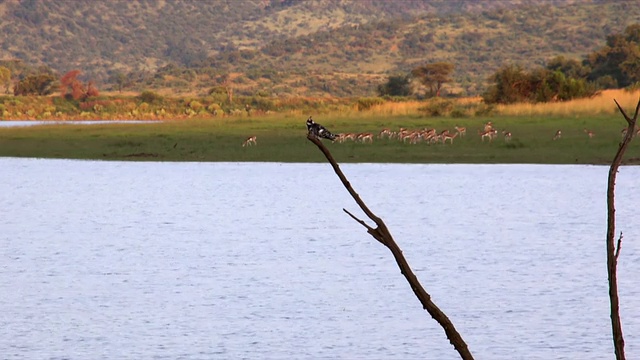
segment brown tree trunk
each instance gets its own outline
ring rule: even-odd
[[[345,209],[342,210],[366,228],[368,233],[385,246],[391,251],[402,273],[408,282],[415,295],[421,303],[423,307],[441,326],[450,342],[458,352],[461,358],[465,360],[472,360],[473,356],[469,350],[467,345],[450,320],[431,300],[430,296],[422,286],[403,255],[401,250],[392,237],[385,223],[380,218],[373,214],[355,191],[336,163],[328,149],[324,146],[320,140],[310,133],[307,138],[317,146],[325,156],[329,162],[347,190],[366,215],[376,224],[375,228],[369,226],[363,221],[357,218]]]
[[[610,311],[614,349],[617,360],[625,360],[624,345],[624,340],[620,316],[617,277],[617,263],[620,252],[622,239],[621,233],[616,246],[615,241],[615,182],[618,170],[627,147],[631,141],[635,132],[634,130],[640,108],[640,99],[636,108],[634,117],[630,118],[621,107],[618,102],[614,100],[620,111],[625,118],[628,124],[627,131],[612,162],[610,169],[608,178],[607,197],[607,207],[608,211],[607,222],[607,237],[606,241],[607,257],[607,267],[609,287]]]

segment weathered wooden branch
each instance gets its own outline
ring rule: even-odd
[[[608,178],[607,199],[608,216],[607,219],[607,237],[606,241],[607,253],[607,266],[609,286],[609,293],[611,312],[612,331],[616,360],[625,360],[624,345],[624,340],[620,316],[617,277],[617,267],[622,241],[622,233],[621,233],[616,245],[614,240],[615,234],[615,180],[624,154],[635,133],[634,130],[640,109],[640,100],[638,101],[633,118],[629,117],[616,100],[614,100],[619,110],[622,114],[627,122],[628,126],[626,133],[615,155],[611,165]]]
[[[367,232],[391,251],[402,273],[408,282],[414,293],[421,303],[424,309],[430,314],[433,319],[437,321],[444,330],[446,335],[450,342],[458,352],[462,359],[474,359],[467,345],[450,320],[431,300],[431,296],[424,289],[410,267],[401,250],[392,237],[385,223],[370,210],[355,191],[341,170],[329,151],[320,140],[310,133],[307,138],[318,147],[325,156],[329,162],[347,190],[366,215],[376,224],[375,228],[368,225],[362,220],[359,219],[345,209],[342,210],[367,229]]]
[[[623,235],[621,231],[618,239],[616,248],[615,257],[616,261],[617,261],[620,254],[621,247]]]

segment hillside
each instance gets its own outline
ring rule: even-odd
[[[634,0],[561,0],[547,1],[525,0],[436,0],[414,1],[285,0],[199,1],[181,0],[97,1],[89,0],[0,0],[0,60],[19,60],[27,66],[47,66],[61,74],[73,69],[81,69],[85,78],[95,80],[102,89],[114,88],[115,79],[126,77],[126,86],[136,89],[148,88],[167,89],[172,92],[202,93],[216,84],[232,84],[241,93],[353,96],[373,95],[377,86],[391,74],[406,74],[412,67],[429,62],[446,61],[455,64],[454,83],[449,85],[449,91],[465,94],[476,94],[484,88],[486,77],[506,63],[519,63],[528,66],[544,64],[549,58],[561,55],[578,59],[604,45],[607,35],[622,31],[628,25],[640,22],[640,8]]]

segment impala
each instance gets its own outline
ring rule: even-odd
[[[372,133],[361,133],[357,135],[357,140],[359,140],[364,143],[368,141],[371,143],[373,142],[373,137],[374,137]]]
[[[412,144],[416,144],[421,141],[422,141],[423,138],[421,133],[417,131],[415,132],[413,132],[410,136],[410,143]]]
[[[466,127],[461,127],[455,126],[455,129],[460,135],[462,138],[466,133]]]
[[[424,139],[432,138],[430,137],[437,135],[437,132],[435,128],[430,129],[424,128],[421,134]]]
[[[257,136],[250,136],[242,143],[242,147],[254,145],[257,145]]]
[[[595,134],[594,132],[590,130],[584,129],[584,132],[589,136],[587,137],[592,138],[596,135]]]
[[[411,143],[416,143],[415,138],[420,134],[417,132],[414,131],[410,132],[406,132],[401,135],[401,139],[405,144],[407,141],[407,140]]]
[[[511,141],[512,135],[512,133],[505,130],[503,130],[502,133],[504,137],[504,140],[507,142]]]
[[[352,133],[341,133],[337,135],[337,139],[339,143],[343,143],[344,141],[349,140],[355,141],[356,139],[356,134]]]
[[[481,137],[483,143],[486,136],[488,139],[491,143],[496,135],[497,131],[493,129],[489,129],[491,130],[483,131],[485,132],[478,131],[478,133]]]
[[[442,134],[442,140],[443,144],[446,144],[446,141],[449,140],[450,140],[450,143],[453,144],[453,139],[459,135],[460,133],[461,132],[456,132],[456,133],[452,135],[448,133],[446,134]]]
[[[392,132],[390,129],[386,128],[379,133],[378,137],[379,139],[383,139],[385,136],[389,139],[391,138],[393,133]]]
[[[402,128],[402,126],[396,134],[398,138],[399,141],[403,141],[403,139],[406,135],[410,133],[406,128]]]

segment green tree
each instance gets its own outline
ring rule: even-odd
[[[3,66],[0,66],[0,86],[5,86],[5,92],[9,94],[9,89],[11,82],[11,70]]]
[[[411,94],[410,81],[408,76],[398,75],[394,76],[390,76],[387,82],[378,86],[378,94],[381,96],[389,95],[390,96],[407,96]]]
[[[502,103],[506,104],[527,101],[529,97],[530,81],[528,75],[520,65],[505,65],[488,79],[492,84],[482,96],[485,102],[489,104],[496,103]]]
[[[576,98],[592,96],[595,92],[595,86],[584,78],[578,78],[567,75],[560,69],[552,70],[540,67],[531,71],[527,71],[518,65],[509,65],[500,69],[488,79],[493,83],[482,96],[486,104],[502,103],[507,104],[519,102],[541,102],[564,101]]]
[[[606,46],[595,52],[588,55],[584,63],[592,68],[588,80],[604,83],[598,79],[609,76],[615,80],[615,84],[609,85],[615,87],[625,87],[640,81],[640,24],[636,24],[627,27],[622,34],[614,34],[607,37]]]
[[[40,74],[38,75],[31,75],[26,77],[18,82],[14,88],[14,95],[18,96],[35,95],[47,95],[52,94],[55,88],[56,77],[50,74]]]
[[[110,81],[115,84],[116,89],[120,92],[127,86],[128,81],[127,76],[123,73],[119,71],[111,75]]]
[[[454,64],[443,62],[437,62],[420,66],[412,70],[411,74],[416,78],[424,85],[429,88],[433,96],[439,97],[443,84],[453,81],[450,76],[454,68]]]
[[[162,96],[155,92],[149,90],[145,90],[137,97],[140,101],[145,103],[152,104],[159,104],[163,103],[164,99]]]
[[[574,59],[568,59],[562,56],[558,56],[551,59],[547,62],[546,69],[553,71],[558,71],[562,72],[565,76],[573,78],[587,78],[591,72],[590,68],[579,61]]]

